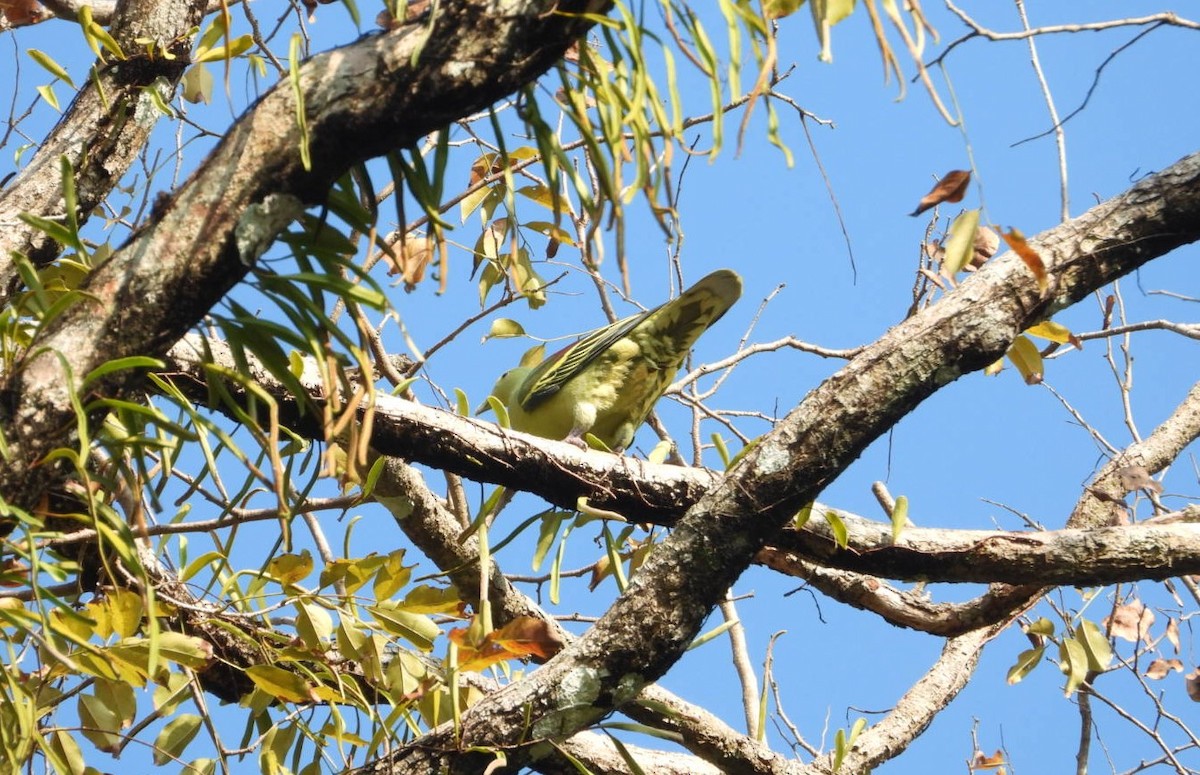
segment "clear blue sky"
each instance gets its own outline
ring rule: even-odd
[[[796,117],[780,104],[783,137],[797,158],[793,168],[764,139],[761,106],[737,157],[733,137],[741,114],[729,118],[727,148],[715,162],[693,160],[682,186],[683,263],[689,282],[720,266],[733,267],[746,279],[744,298],[701,342],[695,357],[703,362],[726,356],[758,313],[758,302],[785,283],[749,336],[753,343],[790,335],[832,348],[872,342],[906,313],[926,217],[907,216],[936,175],[967,166],[969,142],[979,174],[962,206],[977,207],[982,189],[988,221],[1034,234],[1058,222],[1060,191],[1055,146],[1051,136],[1016,145],[1051,126],[1025,42],[968,41],[947,58],[947,69],[966,121],[965,133],[942,122],[919,83],[899,102],[895,84],[886,85],[863,7],[834,30],[834,63],[821,64],[806,9],[785,23],[780,63],[796,70],[779,88],[832,127],[809,122],[815,153],[828,174],[855,255],[856,280],[833,205]],[[870,484],[879,478],[910,499],[912,520],[923,526],[1020,529],[1020,521],[987,500],[998,501],[1050,527],[1061,526],[1094,467],[1104,462],[1095,444],[1045,388],[1026,386],[1011,368],[995,378],[969,375],[932,398],[871,449],[821,497],[824,502],[879,519]],[[799,584],[753,569],[735,587],[755,658],[760,664],[771,633],[788,630],[775,647],[775,668],[788,715],[813,742],[869,712],[884,710],[935,660],[941,641],[901,630],[808,592],[782,597]],[[1197,32],[1161,28],[1119,55],[1105,69],[1087,107],[1065,125],[1072,216],[1195,150],[1200,113],[1190,77],[1200,66]],[[1017,773],[1062,772],[1072,766],[1079,724],[1075,705],[1061,694],[1062,675],[1046,664],[1019,686],[1006,687],[1003,675],[1027,642],[1015,629],[990,645],[975,681],[887,773],[960,771],[971,752],[973,723],[985,752],[1006,745]],[[784,414],[841,363],[783,351],[743,363],[713,406]],[[1196,378],[1197,344],[1162,332],[1135,334],[1134,417],[1143,435],[1166,416]],[[1130,443],[1103,341],[1050,362],[1047,380],[1117,447]],[[1061,116],[1080,106],[1103,60],[1139,29],[1042,37],[1037,49]],[[478,307],[468,257],[460,251],[451,257],[450,294],[439,298],[429,282],[407,296],[397,287],[394,300],[419,345],[427,348]],[[1122,284],[1130,322],[1160,318],[1195,321],[1195,305],[1149,292],[1162,289],[1198,296],[1195,246],[1152,264]],[[475,403],[528,343],[479,341],[488,328],[484,320],[429,364],[429,375],[444,388],[463,387]],[[722,641],[689,654],[662,682],[741,727],[738,691]],[[505,312],[538,336],[560,337],[603,323],[584,277],[573,273],[558,288],[581,299],[555,298],[539,313],[515,305]],[[633,205],[626,248],[637,298],[649,306],[669,293],[663,234]],[[0,42],[22,58],[19,107],[46,78],[18,49],[40,48],[60,59],[80,82],[87,63],[69,25],[50,22]],[[1030,3],[1034,26],[1157,12],[1156,3]],[[1105,746],[1118,772],[1156,754],[1146,739],[1099,710]],[[313,31],[315,51],[351,39],[338,6],[321,6]],[[1011,3],[974,3],[967,9],[995,30],[1014,31],[1021,24]],[[1078,332],[1099,328],[1098,305],[1089,299],[1057,319]],[[964,28],[936,2],[926,8],[943,44],[960,36]],[[1114,676],[1100,686],[1138,710],[1144,701],[1132,680]],[[1189,461],[1165,479],[1168,494],[1195,491]],[[693,114],[707,111],[698,79],[683,83]],[[54,116],[43,106],[21,129],[38,137]],[[571,567],[597,557],[590,539],[578,535]],[[934,600],[966,599],[979,589],[935,586]],[[561,609],[597,612],[606,597],[585,595]],[[500,558],[512,572],[527,573],[527,555],[516,548]],[[669,427],[682,441],[688,429],[680,413],[663,409]],[[381,524],[358,535],[363,548],[394,531]],[[1068,588],[1054,595],[1064,608],[1078,609],[1081,594]],[[1178,698],[1183,684],[1174,676],[1151,687]],[[453,235],[469,246],[479,232],[474,219]],[[225,106],[193,111],[219,126]],[[1156,584],[1143,584],[1138,592],[1167,606]],[[15,143],[3,149],[0,176],[10,170]],[[714,10],[705,21],[719,38],[723,24]],[[1092,771],[1108,771],[1102,752],[1095,748]],[[389,516],[357,509],[370,522],[390,523]],[[0,84],[0,105],[10,102],[12,85]],[[387,344],[400,351],[403,342],[392,327]],[[615,278],[614,246],[609,238],[609,278]],[[1109,603],[1098,600],[1089,611],[1097,620]],[[933,71],[940,94],[949,101],[945,80]],[[744,432],[756,436],[766,425],[747,422]],[[645,428],[638,436],[644,450],[653,440]],[[568,264],[577,257],[565,248],[557,259]],[[941,48],[930,41],[927,59]]]

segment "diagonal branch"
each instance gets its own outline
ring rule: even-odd
[[[8,446],[8,464],[0,470],[0,492],[14,505],[28,508],[63,473],[60,466],[37,465],[51,450],[71,446],[76,417],[73,406],[82,378],[102,363],[127,355],[162,355],[247,273],[278,233],[309,204],[321,202],[331,182],[353,164],[407,144],[514,91],[546,71],[596,19],[575,12],[601,12],[607,6],[578,0],[559,3],[551,14],[539,0],[493,3],[486,0],[452,0],[437,4],[433,16],[311,58],[296,73],[297,89],[285,80],[267,93],[237,122],[200,167],[198,172],[155,212],[155,219],[91,274],[76,304],[48,323],[0,386],[0,429]],[[140,382],[140,375],[126,374],[90,388],[105,394],[119,393]],[[304,167],[300,153],[304,137],[298,122],[296,94],[302,94],[311,170]]]
[[[1142,181],[1125,193],[1032,240],[1050,270],[1050,285],[1044,292],[1017,256],[1002,257],[980,270],[937,304],[913,316],[866,349],[813,392],[691,508],[670,536],[651,554],[627,589],[591,629],[526,680],[513,684],[465,712],[456,728],[439,727],[371,768],[373,772],[474,772],[491,757],[473,752],[476,745],[503,749],[511,767],[529,759],[537,744],[585,728],[664,673],[678,659],[724,592],[781,527],[859,456],[865,448],[939,388],[1000,358],[1020,331],[1156,257],[1200,237],[1200,158],[1198,154]]]

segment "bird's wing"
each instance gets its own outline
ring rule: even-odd
[[[740,278],[735,272],[725,269],[711,273],[673,299],[653,309],[624,319],[591,332],[539,364],[528,376],[516,393],[515,398],[526,411],[530,411],[557,392],[570,380],[579,374],[597,358],[622,338],[631,337],[636,341],[640,352],[660,369],[674,372],[700,335],[727,311],[740,296],[742,287]]]
[[[703,278],[678,296],[650,312],[629,335],[637,344],[643,356],[662,370],[674,373],[700,336],[728,310],[741,297],[741,278],[732,270],[719,270]]]
[[[529,411],[561,389],[564,384],[577,375],[599,356],[657,310],[652,310],[631,316],[595,330],[551,356],[533,369],[519,390],[516,398],[525,410]]]

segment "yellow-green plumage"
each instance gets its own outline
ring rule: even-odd
[[[635,433],[669,384],[698,337],[728,310],[741,294],[741,278],[732,270],[718,270],[701,279],[678,297],[656,308],[596,330],[534,367],[517,367],[502,374],[491,394],[505,404],[513,429],[548,438],[581,442],[584,433],[592,433],[613,450],[623,450],[631,444]]]

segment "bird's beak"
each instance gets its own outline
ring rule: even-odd
[[[486,398],[474,411],[475,416],[481,415],[491,411],[491,406],[488,400]]]

